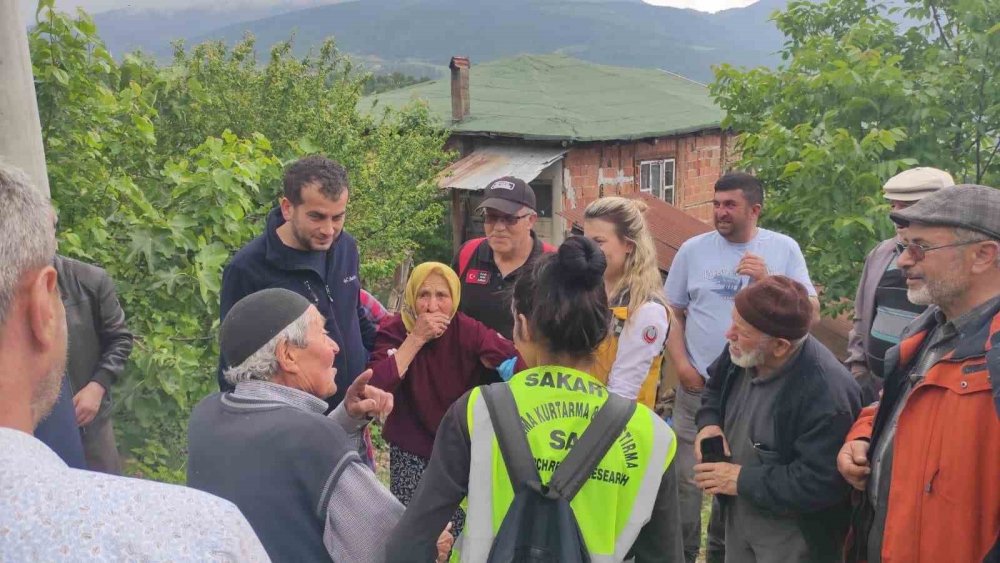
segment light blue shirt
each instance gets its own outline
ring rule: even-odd
[[[190,488],[69,468],[55,453],[34,437],[14,429],[0,427],[0,561],[120,561],[269,562],[267,554],[247,521],[235,505],[225,500]]]
[[[701,375],[707,378],[707,368],[722,352],[726,344],[725,333],[730,326],[734,298],[737,292],[751,283],[750,277],[737,275],[735,270],[746,251],[759,256],[766,262],[769,274],[787,276],[803,284],[811,296],[816,296],[816,291],[809,277],[807,266],[798,244],[788,236],[759,227],[757,235],[748,243],[731,243],[715,231],[696,236],[683,243],[672,263],[665,286],[668,302],[674,308],[686,310],[685,343],[689,360]]]

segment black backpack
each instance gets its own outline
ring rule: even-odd
[[[635,403],[612,393],[563,461],[556,469],[547,485],[542,485],[513,396],[508,384],[498,383],[481,388],[515,494],[514,499],[501,524],[487,561],[498,563],[585,563],[591,560],[570,503],[626,426],[636,407]]]

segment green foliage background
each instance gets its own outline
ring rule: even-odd
[[[869,0],[829,0],[819,3],[795,0],[773,18],[786,37],[778,69],[737,69],[727,65],[717,68],[712,93],[728,115],[724,124],[739,132],[740,166],[754,170],[769,189],[762,221],[796,239],[803,248],[813,279],[823,286],[826,308],[837,312],[850,305],[866,252],[893,232],[880,186],[891,176],[913,166],[934,166],[951,172],[957,181],[997,186],[1000,175],[1000,43],[1000,3],[995,0],[908,0],[893,9]],[[914,26],[900,26],[887,16],[888,10],[901,11]]]
[[[146,477],[175,482],[184,481],[186,429],[191,407],[216,389],[218,306],[222,268],[232,254],[261,231],[264,215],[278,202],[282,165],[304,154],[323,153],[348,167],[352,187],[347,228],[359,240],[363,277],[369,285],[385,280],[404,256],[441,243],[444,208],[432,179],[452,157],[443,151],[446,133],[431,126],[428,116],[419,106],[373,118],[359,115],[355,109],[367,80],[327,41],[317,54],[295,57],[288,42],[274,47],[266,61],[257,61],[252,37],[229,50],[219,44],[202,44],[188,52],[178,47],[172,65],[162,67],[139,55],[128,55],[119,63],[105,50],[92,19],[80,10],[72,17],[54,10],[54,0],[41,0],[29,39],[53,201],[60,212],[60,252],[103,266],[116,281],[119,296],[137,340],[127,372],[114,390],[120,447],[131,454],[129,471]]]
[[[290,41],[278,45],[259,61],[252,36],[229,49],[221,43],[206,43],[188,50],[178,47],[171,65],[161,66],[136,53],[115,62],[102,43],[92,19],[82,11],[71,17],[54,11],[53,0],[39,0],[36,26],[29,37],[53,199],[60,211],[60,251],[103,266],[113,275],[137,340],[128,371],[115,391],[117,427],[135,473],[162,480],[183,481],[185,429],[192,405],[214,390],[219,286],[222,268],[232,253],[260,232],[264,215],[277,202],[282,165],[302,155],[321,152],[347,165],[352,183],[348,228],[360,242],[365,285],[378,286],[407,252],[448,261],[444,206],[431,181],[452,156],[442,150],[446,136],[419,105],[375,118],[359,115],[355,108],[363,91],[382,88],[340,55],[331,40],[305,58],[294,55]],[[997,185],[1000,174],[1000,4],[994,0],[905,0],[902,9],[913,26],[901,26],[886,16],[887,6],[872,0],[830,0],[820,3],[795,0],[773,17],[786,40],[777,69],[718,67],[711,91],[727,115],[725,125],[739,132],[740,166],[754,171],[769,188],[763,222],[798,239],[830,312],[848,307],[867,250],[892,233],[880,185],[898,171],[918,164],[948,169],[959,181]],[[386,85],[407,80],[389,76]]]

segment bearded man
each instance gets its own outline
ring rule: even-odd
[[[695,440],[695,480],[699,488],[719,498],[725,524],[725,562],[832,562],[840,559],[850,513],[848,501],[849,485],[836,471],[836,455],[861,406],[861,389],[838,359],[808,332],[814,309],[805,286],[785,276],[769,276],[741,290],[736,296],[725,350],[711,365],[701,408],[695,417],[699,431]],[[728,462],[704,463],[703,440],[721,435]]]
[[[1000,332],[1000,190],[980,185],[960,185],[933,193],[912,206],[889,214],[899,228],[898,264],[905,279],[909,302],[930,307],[903,331],[900,344],[886,354],[885,385],[880,402],[865,408],[850,432],[837,460],[841,474],[860,492],[847,561],[977,561],[1000,561],[1000,480],[996,479],[1000,460]]]

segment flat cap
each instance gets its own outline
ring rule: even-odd
[[[898,201],[918,201],[943,188],[953,186],[955,182],[949,173],[935,168],[925,167],[917,167],[900,173],[889,179],[883,187],[884,195],[886,199]]]
[[[897,225],[906,228],[911,222],[933,226],[947,226],[963,228],[981,233],[992,239],[1000,240],[1000,190],[982,185],[962,184],[946,190],[940,190],[905,209],[890,213],[890,217]]]
[[[302,296],[290,290],[279,288],[269,288],[251,294],[241,299],[230,309],[222,323],[220,331],[220,348],[226,367],[238,366],[305,313],[311,303]]]

